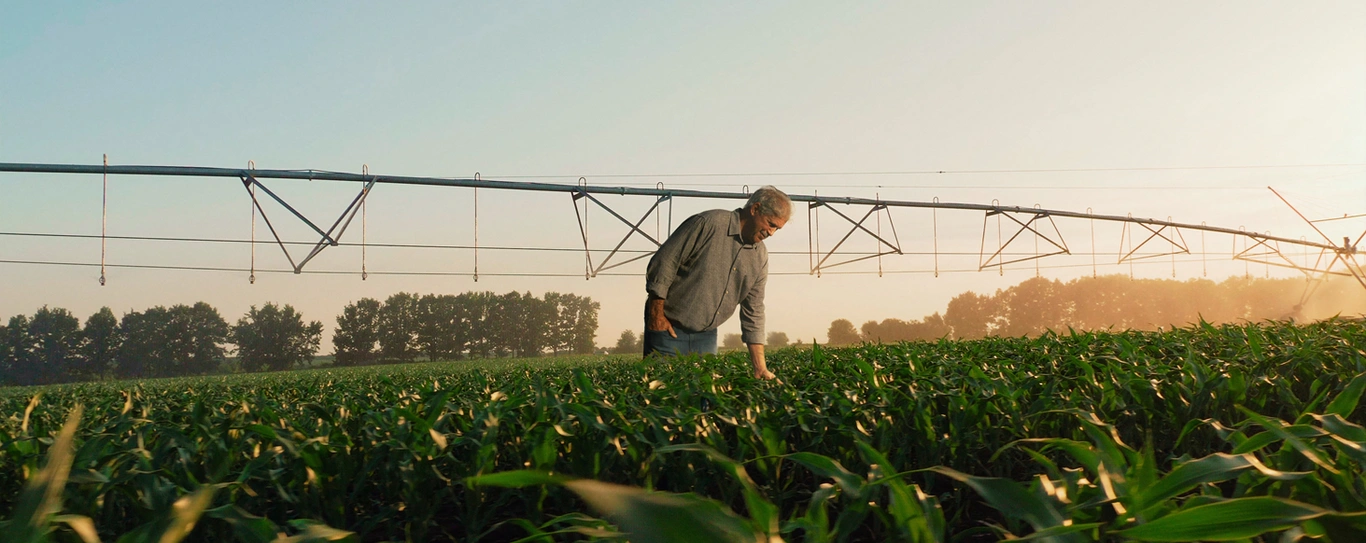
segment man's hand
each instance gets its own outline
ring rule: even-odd
[[[767,369],[764,353],[764,344],[748,344],[750,357],[754,370],[755,378],[767,380],[775,379],[776,375]]]
[[[678,338],[674,330],[671,323],[665,315],[664,307],[665,303],[665,299],[652,297],[647,301],[646,314],[646,323],[648,331],[667,331],[671,337]]]

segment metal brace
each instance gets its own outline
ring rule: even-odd
[[[1190,254],[1187,242],[1179,228],[1170,227],[1174,235],[1168,235],[1163,233],[1168,229],[1168,225],[1162,225],[1156,229],[1145,223],[1138,222],[1132,224],[1138,224],[1148,231],[1149,235],[1136,246],[1131,246],[1129,252],[1121,254],[1116,263],[1120,264],[1130,261],[1135,261],[1179,254]],[[1134,256],[1137,252],[1149,242],[1158,238],[1166,241],[1172,246],[1172,250],[1167,252]],[[1130,222],[1125,222],[1121,231],[1121,248],[1123,245],[1123,241],[1130,232]]]
[[[638,234],[658,246],[662,246],[662,242],[644,231],[640,227],[648,217],[655,213],[665,201],[669,202],[670,224],[672,215],[672,194],[667,194],[657,197],[654,203],[638,220],[633,223],[584,190],[578,190],[571,195],[584,246],[585,260],[585,279],[590,279],[605,271],[653,256],[654,251],[647,252],[617,263],[607,265],[634,234]],[[585,198],[596,204],[630,228],[624,236],[601,262],[594,266],[589,245],[588,208],[586,203],[581,213],[578,204],[579,200]]]
[[[360,208],[377,180],[377,176],[367,180],[360,191],[328,230],[324,231],[255,178],[250,172],[242,172],[240,179],[257,209],[289,262],[295,274],[301,274],[304,266],[328,246],[337,246],[341,237]],[[268,217],[255,193],[254,188],[258,188],[310,227],[322,237],[306,257],[296,263]]]
[[[857,221],[834,207],[825,199],[817,198],[808,204],[808,217],[814,212],[818,216],[820,207],[826,207],[852,225],[849,231],[842,237],[840,241],[811,266],[809,274],[819,275],[821,270],[893,254],[901,255],[903,253],[900,247],[899,238],[887,206],[883,204],[875,204]],[[879,242],[876,251],[872,254],[857,257],[827,265],[826,263],[836,252],[843,243],[860,229]],[[879,213],[879,218],[885,211],[893,234],[893,241],[889,241],[877,233],[864,226],[864,222],[875,213]],[[815,256],[821,253],[817,245],[813,246],[809,242],[809,260],[814,260]],[[814,240],[820,236],[818,228],[813,234],[809,229],[809,234]],[[819,225],[818,220],[808,220],[814,224]],[[883,245],[887,246],[889,250],[883,250]]]
[[[1051,215],[1045,211],[1017,208],[1010,209],[1000,208],[985,212],[982,241],[979,251],[979,271],[994,267],[1002,267],[1009,264],[1044,258],[1050,256],[1065,254],[1071,254],[1064,240]],[[1012,260],[1004,260],[1004,250],[1022,234],[1027,231],[1031,232],[1057,249],[1056,251],[1039,254],[1036,248],[1036,254]],[[992,216],[1005,217],[1019,225],[1020,229],[1000,245],[996,251],[989,256],[985,255],[985,243],[987,228],[987,220]],[[1033,224],[1043,219],[1047,219],[1052,228],[1057,241],[1040,231]],[[1012,214],[1029,214],[1030,218],[1026,221],[1021,221]]]

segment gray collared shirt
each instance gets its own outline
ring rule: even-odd
[[[691,216],[672,233],[651,259],[647,268],[646,289],[651,296],[665,300],[665,315],[671,322],[693,331],[713,330],[728,319],[739,305],[743,341],[748,344],[764,344],[764,298],[768,267],[768,254],[762,241],[752,245],[741,242],[739,211],[711,210]]]

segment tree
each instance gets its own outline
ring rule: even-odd
[[[615,346],[612,350],[612,354],[638,354],[642,352],[643,346],[640,340],[636,336],[632,330],[627,329],[622,332]]]
[[[850,321],[846,319],[838,319],[832,322],[827,334],[828,344],[833,345],[850,345],[860,343],[862,339],[858,332]]]
[[[225,357],[224,345],[227,341],[230,330],[230,326],[214,307],[204,302],[197,302],[192,306],[176,305],[171,308],[173,331],[181,337],[186,338],[184,351],[176,353],[177,358],[182,360],[180,371],[175,375],[199,375],[213,372],[219,369]]]
[[[786,347],[789,343],[789,339],[786,333],[780,332],[768,332],[766,340],[766,347],[776,349]]]
[[[337,317],[337,327],[333,337],[335,353],[335,364],[341,366],[351,366],[371,363],[375,360],[377,352],[376,347],[378,342],[381,305],[380,301],[370,298],[364,298],[344,307],[343,314]]]
[[[563,294],[563,302],[565,310],[561,315],[563,324],[569,331],[569,349],[576,354],[593,354],[596,344],[595,339],[598,326],[598,312],[600,308],[600,303],[594,301],[590,298],[571,294]]]
[[[115,375],[126,378],[142,378],[156,376],[162,363],[157,358],[159,354],[158,346],[164,344],[165,329],[163,315],[165,311],[164,307],[158,306],[142,312],[133,311],[125,314],[121,319],[118,333],[124,340],[116,352]]]
[[[315,320],[306,325],[301,316],[293,307],[287,304],[282,308],[273,303],[266,303],[258,310],[253,304],[246,316],[242,317],[231,330],[231,342],[236,344],[243,368],[248,371],[278,371],[288,369],[299,363],[312,361],[319,347],[323,325]]]
[[[83,341],[81,345],[81,354],[79,368],[73,368],[73,373],[85,377],[92,378],[104,375],[113,369],[117,352],[122,342],[118,327],[118,320],[108,306],[102,308],[88,318],[82,331]]]
[[[721,348],[724,350],[737,350],[743,348],[745,345],[741,334],[730,333],[724,335]]]
[[[960,339],[978,339],[983,338],[994,331],[996,324],[996,309],[997,305],[993,297],[980,295],[970,291],[958,295],[951,299],[943,319],[946,325],[950,327],[955,338]]]
[[[493,328],[496,317],[494,308],[496,295],[491,292],[468,292],[461,295],[464,299],[464,309],[471,325],[471,337],[468,350],[471,357],[489,357],[495,348],[491,339],[495,332]]]
[[[0,386],[14,384],[11,382],[12,376],[12,370],[10,366],[10,359],[12,352],[9,342],[9,332],[8,326],[0,323]]]
[[[561,350],[572,351],[573,323],[573,316],[568,305],[569,298],[565,295],[557,292],[548,292],[543,296],[548,319],[546,341],[549,348],[557,355]]]
[[[418,298],[412,294],[401,292],[387,298],[380,310],[378,337],[381,357],[389,360],[410,361],[416,358],[417,304]]]
[[[462,317],[459,305],[461,301],[458,297],[451,295],[429,295],[421,296],[417,303],[417,328],[415,340],[418,348],[430,361],[455,359],[464,349],[469,336],[469,325]]]
[[[31,360],[36,364],[32,376],[35,384],[49,384],[68,380],[68,365],[78,354],[81,340],[79,322],[68,310],[60,308],[49,308],[45,306],[36,312],[29,322],[29,338],[35,348]]]
[[[29,319],[24,315],[16,315],[11,317],[5,329],[5,336],[4,345],[0,352],[0,369],[3,369],[8,383],[18,385],[31,384],[36,381],[36,366],[35,355],[36,347],[33,343],[29,334]]]
[[[117,352],[116,375],[138,378],[195,375],[215,371],[220,367],[224,357],[224,348],[230,328],[215,308],[204,302],[198,302],[194,306],[176,305],[168,309],[159,305],[142,312],[126,313],[120,323],[119,334],[123,341]]]

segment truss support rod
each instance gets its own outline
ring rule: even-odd
[[[874,205],[898,207],[1029,213],[1040,212],[1056,217],[1137,223],[1229,234],[1319,248],[1336,248],[1332,245],[1240,231],[1235,229],[1113,215],[1089,215],[1082,212],[980,204],[883,200],[864,198],[833,198],[810,195],[790,194],[790,199],[795,202],[837,201],[847,204]],[[473,179],[408,176],[387,176],[378,183],[555,192],[657,196],[670,195],[676,198],[747,199],[749,195],[742,192],[724,192],[636,187],[618,187]],[[247,170],[227,168],[124,165],[110,165],[107,170],[110,175],[126,175],[239,178],[248,174]],[[254,170],[249,173],[258,179],[282,179],[363,182],[371,181],[372,177],[364,174],[310,170]],[[101,174],[106,170],[100,165],[13,163],[0,163],[0,172],[29,173]]]
[[[296,266],[284,243],[279,236],[259,202],[254,192],[254,187],[261,186],[249,177],[244,176],[241,180],[245,188],[248,192],[257,211],[259,211],[263,219],[289,262],[292,269],[294,269],[296,274],[301,272],[300,268]]]
[[[328,246],[338,246],[338,240],[350,224],[376,182],[379,178],[371,178],[349,204],[329,229],[325,232],[272,192],[249,174],[240,179],[252,199],[255,210],[259,211],[296,274],[301,273],[304,266]],[[306,257],[296,263],[271,223],[254,192],[254,188],[260,188],[300,219],[320,234],[321,238]]]
[[[853,225],[835,246],[818,261],[814,265],[811,272],[815,273],[828,268],[892,254],[902,254],[901,248],[868,229],[863,224],[872,215],[887,208],[881,205],[874,205],[860,220],[856,221],[847,215],[834,208],[824,201],[818,201],[809,204],[809,210],[823,206],[829,209]],[[874,254],[832,264],[828,266],[824,264],[835,254],[838,249],[857,230],[861,230],[867,233],[879,242],[879,250]],[[892,249],[888,251],[880,250],[883,243]],[[893,223],[893,233],[895,228]]]
[[[979,271],[991,267],[1002,267],[1009,264],[1038,259],[1061,254],[1071,254],[1064,241],[1060,244],[1037,230],[1033,224],[1043,218],[1048,218],[1060,240],[1062,239],[1056,224],[1047,213],[1039,209],[1031,209],[1020,213],[1027,212],[1032,215],[1028,221],[1022,222],[1007,211],[995,212],[988,212],[984,217],[984,240],[985,238],[985,220],[992,215],[1004,216],[1019,225],[1020,229],[1003,243],[999,245],[998,249],[990,256],[979,262]],[[1058,249],[1057,251],[1005,261],[1003,255],[1005,248],[1026,231],[1033,233]],[[984,253],[984,249],[980,252]]]
[[[1151,233],[1146,238],[1136,246],[1132,246],[1128,253],[1123,254],[1116,263],[1121,263],[1132,260],[1140,260],[1178,254],[1189,254],[1189,250],[1183,236],[1178,228],[1173,228],[1176,236],[1163,235],[1162,232],[1166,230],[1167,226],[1162,226],[1156,229],[1151,228],[1148,224],[1139,224]],[[1160,238],[1170,243],[1176,249],[1171,252],[1147,255],[1136,257],[1132,256],[1139,250],[1149,242],[1156,238]],[[1128,231],[1128,223],[1125,223],[1125,230]],[[1180,238],[1182,242],[1178,243],[1175,238]],[[1120,234],[1123,238],[1124,233]]]
[[[572,196],[574,201],[576,216],[579,220],[581,232],[585,246],[585,254],[588,265],[588,273],[590,277],[595,276],[604,271],[624,265],[653,255],[653,252],[645,253],[624,261],[608,266],[607,263],[619,252],[621,248],[632,235],[638,233],[659,247],[663,244],[639,228],[649,216],[657,211],[663,202],[672,200],[668,195],[658,197],[650,208],[634,224],[597,199],[586,193],[577,193]],[[595,268],[592,264],[586,225],[586,210],[583,216],[579,214],[577,201],[584,198],[589,199],[631,228],[626,234],[600,263]]]
[[[339,240],[360,209],[359,205],[364,202],[375,182],[373,180],[367,183],[329,229],[311,251],[308,256],[301,260],[298,266],[300,269],[323,250],[326,246],[337,246]],[[336,231],[336,237],[332,236],[333,231]],[[340,230],[337,229],[340,224]]]
[[[332,245],[337,243],[328,234],[322,230],[311,221],[277,195],[257,179],[250,173],[245,178],[251,183],[263,191],[310,227]]]

